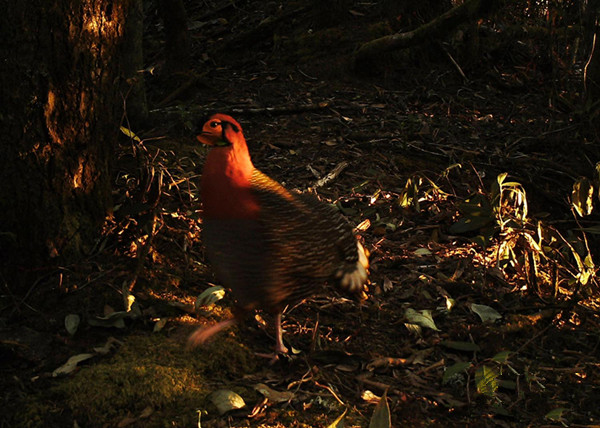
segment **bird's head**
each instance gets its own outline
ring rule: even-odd
[[[234,145],[239,142],[244,141],[241,125],[229,115],[218,113],[211,116],[209,120],[204,124],[201,133],[196,137],[198,141],[209,146],[220,147],[225,147]]]

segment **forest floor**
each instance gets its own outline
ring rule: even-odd
[[[115,178],[115,214],[89,258],[76,265],[61,267],[34,283],[27,294],[2,311],[1,347],[2,394],[0,426],[237,427],[378,427],[397,426],[600,426],[600,292],[596,279],[598,216],[577,217],[570,202],[573,185],[581,176],[594,177],[599,143],[571,103],[577,96],[561,90],[533,46],[511,41],[467,64],[441,46],[425,46],[417,54],[394,54],[371,64],[369,72],[355,73],[348,58],[357,42],[371,39],[382,26],[365,3],[357,2],[332,25],[324,25],[309,8],[295,10],[296,3],[256,7],[252,1],[224,9],[189,7],[195,70],[169,75],[160,72],[162,58],[160,26],[155,10],[147,9],[145,51],[147,69],[156,68],[146,79],[152,124],[134,131],[142,141],[123,136]],[[358,301],[316,284],[316,296],[284,312],[285,341],[295,352],[273,363],[257,354],[271,352],[274,343],[269,314],[259,314],[242,325],[220,334],[201,349],[186,350],[186,338],[194,329],[229,317],[233,299],[228,293],[216,303],[195,308],[196,296],[218,283],[204,259],[201,238],[201,204],[197,186],[206,150],[195,141],[194,130],[212,112],[230,113],[242,124],[255,166],[292,190],[309,191],[340,208],[370,253],[371,275],[367,300]],[[267,15],[282,17],[274,28],[263,25]],[[220,415],[217,405],[245,402]]]

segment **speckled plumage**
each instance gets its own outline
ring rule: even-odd
[[[330,206],[317,200],[315,196],[292,193],[252,166],[240,125],[229,116],[219,114],[212,117],[204,127],[204,132],[197,138],[202,142],[213,146],[206,162],[201,186],[204,199],[203,240],[208,258],[222,284],[232,290],[241,313],[256,309],[263,309],[278,315],[277,322],[285,305],[296,302],[321,291],[327,281],[351,292],[361,292],[367,279],[367,260],[362,246],[358,243],[345,219]],[[224,325],[198,331],[189,338],[192,344],[202,343],[213,334],[232,323],[227,321]],[[280,326],[276,325],[278,336],[277,352],[285,352],[281,339]]]

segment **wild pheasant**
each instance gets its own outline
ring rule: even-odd
[[[275,314],[276,353],[288,352],[282,341],[281,314],[287,304],[297,302],[321,290],[325,282],[334,282],[340,289],[355,293],[363,291],[367,279],[368,259],[364,249],[354,236],[348,223],[331,207],[312,196],[292,193],[254,167],[240,124],[229,115],[215,114],[204,125],[197,140],[212,147],[205,162],[201,183],[203,206],[203,240],[208,258],[222,284],[231,289],[237,301],[234,318],[195,331],[189,338],[189,345],[194,346],[202,344],[214,334],[232,325],[253,310],[262,309]]]

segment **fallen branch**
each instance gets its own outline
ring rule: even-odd
[[[258,43],[262,40],[272,38],[275,28],[287,19],[296,18],[302,13],[310,9],[305,6],[302,7],[288,11],[279,16],[268,16],[255,26],[244,32],[236,34],[230,39],[225,42],[223,46],[220,47],[221,50],[227,51],[231,49],[243,49]]]
[[[157,104],[157,107],[160,108],[167,106],[181,95],[186,92],[207,74],[206,72],[201,74],[195,74],[197,73],[192,74],[188,80],[186,81]]]
[[[233,108],[229,109],[230,112],[243,115],[246,114],[264,114],[277,115],[294,114],[321,110],[330,107],[330,103],[326,101],[323,102],[308,104],[277,107],[251,108]]]
[[[364,44],[359,48],[355,55],[355,65],[364,64],[368,60],[376,56],[389,51],[398,50],[417,45],[425,41],[436,39],[452,30],[460,24],[466,21],[480,16],[489,10],[495,8],[502,1],[498,0],[468,0],[463,3],[453,8],[431,21],[412,31],[385,36],[371,41]]]

